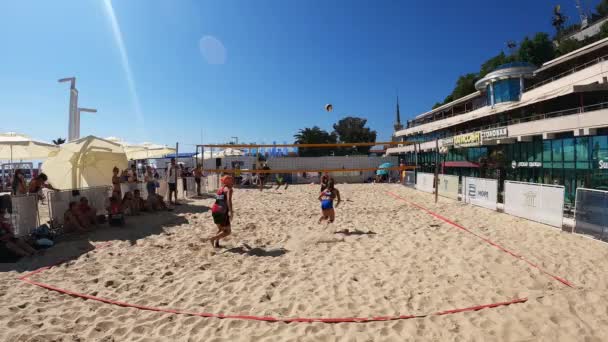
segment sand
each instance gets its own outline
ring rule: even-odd
[[[340,185],[339,189],[345,201],[338,209],[335,225],[318,225],[319,205],[316,199],[318,186],[302,185],[279,191],[235,190],[233,234],[218,251],[201,239],[215,232],[209,209],[212,199],[194,200],[172,212],[131,218],[127,227],[117,230],[108,228],[58,244],[41,257],[0,266],[0,341],[428,341],[608,341],[608,245],[537,223],[442,198],[435,205],[433,196],[396,185]],[[70,261],[32,276],[32,280],[91,295],[141,305],[196,312],[284,317],[360,317],[418,315],[425,317],[404,320],[362,323],[289,323],[223,319],[144,311],[68,296],[19,281],[18,276],[69,257]],[[473,236],[388,195],[389,191],[418,203],[523,256],[546,271],[571,281],[576,288],[568,287],[539,270]],[[525,303],[440,316],[432,314],[440,311],[518,299],[527,298]],[[112,244],[94,251],[94,245]]]

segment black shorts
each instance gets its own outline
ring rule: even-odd
[[[226,213],[212,213],[212,215],[214,222],[216,225],[225,226],[230,226],[230,219],[228,214]]]
[[[177,189],[177,184],[175,183],[168,183],[169,190],[172,191],[176,191]]]

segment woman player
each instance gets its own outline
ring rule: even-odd
[[[211,243],[213,247],[218,248],[220,247],[219,240],[231,234],[230,218],[234,216],[232,201],[234,179],[230,176],[225,176],[221,178],[222,186],[216,194],[216,201],[212,208],[212,215],[214,222],[218,227],[218,231],[216,235],[211,237],[208,239]]]
[[[337,197],[336,207],[340,204],[341,200],[339,191],[334,186],[334,179],[329,179],[327,186],[319,195],[319,200],[321,204],[322,215],[319,220],[319,225],[323,220],[328,220],[328,223],[333,223],[335,218],[335,212],[333,202]]]

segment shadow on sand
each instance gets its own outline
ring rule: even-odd
[[[228,252],[238,254],[251,256],[266,257],[278,257],[283,255],[288,252],[285,248],[271,249],[266,249],[257,247],[253,248],[246,244],[242,244],[244,245],[239,247],[234,247],[226,250],[224,253]]]
[[[345,230],[337,231],[336,230],[335,234],[340,234],[348,236],[355,235],[375,235],[378,234],[372,231],[366,231],[357,230],[351,231],[347,229],[343,229]]]
[[[165,228],[180,226],[189,222],[185,214],[200,214],[209,211],[209,207],[201,205],[192,205],[191,202],[182,201],[180,205],[174,206],[174,210],[142,214],[137,216],[126,216],[126,224],[122,227],[110,227],[107,223],[101,224],[92,232],[77,234],[66,234],[56,239],[54,246],[44,251],[42,255],[23,258],[15,262],[9,262],[14,260],[2,258],[0,262],[0,272],[11,271],[25,272],[35,270],[42,267],[54,265],[61,262],[76,259],[82,255],[94,250],[96,245],[102,245],[110,241],[128,241],[133,246],[137,240],[150,236],[165,233]]]

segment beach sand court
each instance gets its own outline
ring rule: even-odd
[[[377,184],[337,185],[344,200],[336,210],[335,225],[319,224],[318,185],[300,185],[278,190],[235,189],[233,235],[215,250],[202,239],[216,232],[209,209],[213,199],[194,200],[172,212],[130,218],[127,228],[104,228],[87,236],[60,243],[40,258],[0,266],[1,341],[446,341],[608,341],[608,245],[533,222],[443,198],[435,205],[434,196],[397,185]],[[336,318],[420,315],[416,318],[362,323],[293,323],[211,318],[142,310],[69,296],[17,280],[28,272],[66,258],[71,260],[28,277],[31,281],[50,284],[58,288],[130,304],[188,312],[290,318]],[[525,302],[474,311],[435,315],[443,311],[517,300]],[[396,197],[416,203],[470,230],[466,232]],[[524,258],[515,256],[490,244],[489,240]],[[568,286],[555,277],[566,279],[573,287]]]

